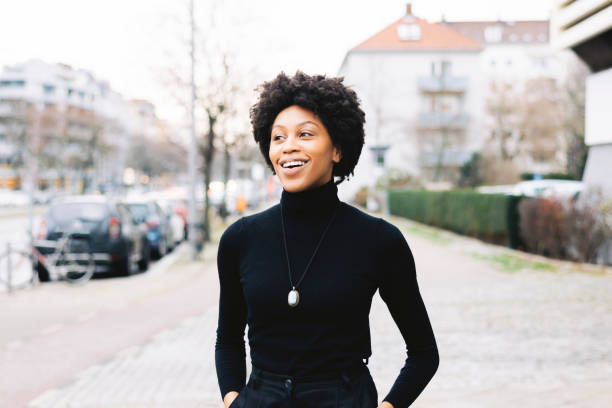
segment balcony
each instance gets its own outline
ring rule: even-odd
[[[426,113],[420,113],[417,118],[417,126],[421,129],[439,129],[443,128],[462,129],[468,125],[469,121],[469,116],[464,113],[433,112],[428,112]]]
[[[469,80],[467,77],[451,76],[423,76],[418,78],[418,87],[421,92],[432,93],[462,93],[466,92],[468,88]]]

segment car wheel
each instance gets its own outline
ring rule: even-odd
[[[138,262],[138,264],[139,270],[144,272],[148,269],[150,258],[151,252],[150,247],[148,244],[144,244],[143,247],[143,253],[141,254],[141,258]]]
[[[35,267],[35,271],[38,275],[38,278],[40,282],[46,282],[50,281],[50,276],[48,271],[45,267],[44,265],[39,262],[37,262]]]
[[[129,255],[127,255],[122,259],[118,262],[117,271],[120,276],[130,276],[132,273],[132,264]]]
[[[166,237],[163,237],[160,241],[159,252],[159,256],[160,258],[164,256],[168,253],[168,245]]]

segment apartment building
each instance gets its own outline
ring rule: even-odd
[[[583,180],[589,186],[600,187],[612,197],[612,109],[610,103],[612,92],[612,2],[608,0],[556,0],[552,23],[553,44],[562,49],[570,49],[589,66],[591,73],[586,80],[585,111],[585,141],[589,149]]]
[[[128,100],[112,89],[109,83],[96,77],[89,71],[62,64],[50,64],[36,59],[4,67],[0,75],[0,183],[3,187],[14,188],[18,186],[26,165],[26,145],[40,153],[39,157],[45,157],[37,162],[39,188],[55,187],[70,188],[77,180],[78,176],[70,162],[80,158],[91,163],[85,163],[92,183],[96,185],[107,183],[120,184],[123,177],[123,172],[131,135],[141,134],[155,140],[159,135],[160,124],[155,114],[155,107],[149,102],[142,100]],[[105,154],[95,153],[95,157],[87,158],[82,156],[94,154],[86,149],[93,142],[96,137],[95,143],[103,144]]]

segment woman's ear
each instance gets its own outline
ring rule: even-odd
[[[336,146],[334,146],[333,151],[333,155],[332,159],[335,163],[339,163],[340,159],[341,161],[342,155],[340,149]]]

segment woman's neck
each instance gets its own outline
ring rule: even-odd
[[[283,189],[281,196],[280,204],[283,206],[283,210],[288,214],[299,215],[316,215],[318,214],[325,215],[334,210],[339,203],[337,192],[337,187],[332,178],[326,183],[322,185],[308,189],[296,192],[289,192]]]

